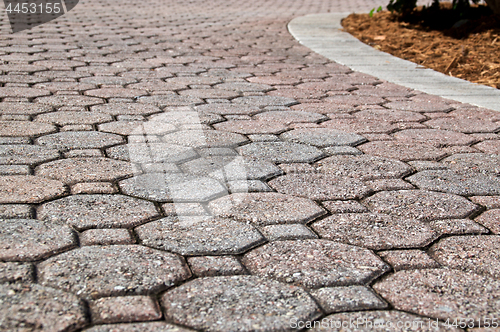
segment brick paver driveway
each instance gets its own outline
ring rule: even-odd
[[[323,58],[297,43],[287,32],[286,23],[295,16],[318,12],[366,10],[383,3],[372,1],[294,0],[272,1],[126,1],[84,1],[59,20],[12,36],[4,20],[0,52],[0,173],[0,329],[12,331],[285,331],[316,326],[317,331],[374,330],[374,324],[387,331],[443,329],[447,319],[468,328],[498,324],[500,308],[500,189],[500,114],[413,91],[361,74]]]

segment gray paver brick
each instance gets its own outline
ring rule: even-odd
[[[43,136],[37,139],[37,144],[51,148],[62,150],[71,149],[83,149],[102,148],[118,144],[123,142],[123,138],[117,135],[92,131],[76,131],[74,132],[62,132]]]
[[[51,124],[40,123],[36,122],[24,121],[0,121],[0,136],[8,137],[25,136],[37,136],[52,133],[57,131],[55,126]]]
[[[48,179],[43,177],[28,175],[14,175],[10,176],[0,176],[0,204],[7,203],[39,203],[49,199],[61,196],[66,193],[66,189],[62,182],[55,180]]]
[[[148,223],[134,229],[144,245],[159,249],[178,253],[182,255],[208,255],[239,254],[265,241],[262,235],[252,226],[235,220],[222,218],[211,218],[200,216],[183,216],[179,217],[169,217]]]
[[[307,144],[322,147],[344,145],[354,146],[367,141],[364,137],[356,134],[343,132],[338,130],[326,128],[312,128],[310,129],[296,129],[280,135],[281,138],[288,141]]]
[[[59,152],[54,149],[50,149],[42,146],[38,146],[23,144],[16,144],[11,145],[7,144],[8,145],[0,145],[0,164],[7,165],[26,164],[30,165],[52,160],[59,158]]]
[[[74,195],[46,203],[39,207],[37,211],[38,218],[59,224],[68,224],[80,230],[91,228],[132,227],[143,223],[158,215],[153,203],[121,195]]]
[[[145,323],[117,324],[113,324],[97,325],[85,331],[89,332],[191,332],[194,330],[188,329],[164,322],[147,322]]]
[[[199,256],[197,257],[191,257],[187,259],[193,274],[199,277],[220,276],[225,276],[247,274],[245,269],[238,260],[235,256]]]
[[[279,224],[287,224],[300,223],[304,224],[326,213],[325,211],[315,203],[309,199],[274,193],[236,193],[219,198],[209,203],[208,207],[214,215],[232,218],[245,222],[251,222],[256,225],[261,226]]]
[[[16,282],[25,283],[29,283],[34,281],[34,269],[33,265],[16,262],[4,262],[0,264],[0,283],[11,283]]]
[[[284,142],[254,142],[238,149],[243,156],[266,159],[276,163],[312,162],[317,160],[324,156],[323,152],[314,147],[303,144]]]
[[[111,246],[87,246],[67,252],[56,257],[45,261],[39,265],[39,280],[42,285],[50,285],[76,294],[88,298],[98,298],[110,296],[137,295],[143,295],[156,293],[166,289],[190,277],[190,273],[184,260],[179,256],[137,245],[115,245]]]

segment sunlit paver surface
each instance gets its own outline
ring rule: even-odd
[[[160,0],[131,1],[89,0],[54,22],[12,35],[4,17],[0,37],[0,258],[0,330],[129,332],[170,331],[288,331],[316,326],[317,331],[336,331],[339,323],[357,320],[365,323],[347,330],[372,331],[370,324],[384,323],[387,331],[435,331],[434,326],[446,332],[445,320],[467,319],[467,328],[500,321],[500,178],[500,114],[407,89],[352,70],[313,53],[293,39],[285,26],[292,18],[312,13],[366,11],[386,3],[378,0],[182,1]]]

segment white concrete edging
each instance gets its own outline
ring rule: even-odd
[[[491,109],[500,112],[500,90],[494,88],[476,84],[428,69],[409,61],[401,59],[375,49],[363,43],[348,33],[341,30],[341,20],[351,13],[327,13],[325,14],[313,14],[293,19],[288,25],[289,33],[303,45],[335,62],[347,66],[353,70],[375,76],[381,79],[430,94]]]

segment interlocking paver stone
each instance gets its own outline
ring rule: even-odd
[[[180,163],[194,158],[198,155],[192,148],[183,146],[165,143],[131,143],[124,145],[120,145],[109,148],[106,151],[109,157],[116,159],[134,162],[143,164],[148,163],[154,163],[158,164],[165,163]]]
[[[181,169],[186,173],[198,176],[208,176],[220,180],[236,180],[253,179],[264,180],[282,174],[282,171],[276,166],[268,161],[244,157],[224,156],[208,156],[210,157],[199,158],[189,161],[181,165]]]
[[[279,122],[275,122],[255,120],[242,120],[240,121],[228,121],[216,124],[213,126],[218,130],[225,131],[248,135],[251,134],[278,134],[283,132],[287,130],[287,126]]]
[[[118,324],[113,324],[97,325],[85,331],[89,332],[192,332],[193,330],[177,326],[164,322],[144,322],[142,323]]]
[[[40,97],[36,99],[36,102],[41,104],[53,106],[90,106],[104,103],[104,99],[94,97],[77,95],[55,95],[53,96]]]
[[[37,139],[37,144],[51,148],[62,150],[71,149],[83,149],[102,148],[118,144],[123,142],[123,138],[120,136],[112,134],[93,131],[76,131],[72,132],[62,132],[43,136]]]
[[[315,164],[317,170],[323,173],[344,177],[348,177],[359,178],[363,181],[388,178],[399,178],[409,174],[413,170],[408,165],[398,160],[381,157],[366,155],[361,155],[359,156],[334,156],[321,160]]]
[[[467,153],[463,154],[456,154],[446,158],[441,161],[446,166],[453,168],[466,171],[472,171],[496,175],[500,175],[500,155],[491,154],[473,153]]]
[[[15,331],[27,331],[31,330],[53,332],[73,331],[88,325],[84,305],[80,299],[74,295],[55,289],[48,287],[43,287],[35,284],[27,285],[9,285],[3,284],[0,288],[0,328],[4,330]]]
[[[384,106],[391,109],[395,109],[404,111],[408,111],[424,113],[447,112],[453,110],[453,107],[445,103],[410,100],[411,101],[395,101],[384,104]]]
[[[151,105],[140,104],[132,103],[111,103],[107,104],[92,106],[91,109],[93,111],[104,113],[112,115],[147,115],[161,112],[161,109],[155,106]]]
[[[284,240],[303,239],[315,239],[319,237],[306,226],[301,224],[286,224],[284,225],[271,225],[263,227],[259,229],[264,236],[270,241]]]
[[[363,110],[354,114],[358,118],[365,119],[371,121],[379,121],[396,123],[397,122],[419,122],[426,119],[426,117],[418,113],[406,111],[402,111],[383,109],[376,109],[374,108],[372,109]]]
[[[62,182],[45,178],[44,177],[27,175],[14,175],[12,176],[0,176],[0,203],[39,203],[62,195],[66,193],[66,189]]]
[[[233,103],[240,104],[258,106],[263,106],[261,107],[270,106],[291,106],[298,103],[295,99],[286,97],[274,96],[247,96],[243,97],[239,97],[233,100]]]
[[[208,104],[204,105],[196,106],[196,110],[200,111],[204,111],[216,114],[225,115],[250,115],[258,113],[263,111],[259,107],[252,105],[237,105],[226,103],[219,104]]]
[[[172,124],[178,126],[185,124],[211,124],[219,122],[224,121],[224,118],[220,115],[207,112],[197,112],[193,111],[188,107],[179,107],[175,108],[173,107],[171,108],[166,108],[167,112],[150,116],[149,119],[150,122],[156,122]]]
[[[389,311],[363,311],[348,313],[339,313],[327,316],[323,320],[325,325],[309,330],[313,332],[327,332],[338,331],[339,327],[346,331],[353,332],[370,332],[374,331],[395,332],[426,332],[437,331],[441,332],[450,331],[461,331],[460,329],[451,327],[450,329],[442,324],[428,318],[424,318],[401,311],[391,310]],[[342,326],[346,326],[345,330]],[[354,324],[349,325],[350,322]]]
[[[139,103],[150,104],[156,106],[162,107],[167,106],[178,106],[197,105],[203,103],[203,99],[193,96],[181,96],[173,94],[174,95],[164,95],[146,96],[138,98],[137,100]]]
[[[401,190],[399,191],[389,191],[379,192],[372,196],[364,200],[364,204],[371,210],[375,212],[391,214],[398,217],[413,218],[425,221],[444,219],[464,218],[478,210],[478,206],[460,196],[451,194],[434,192],[423,190]]]
[[[85,231],[80,234],[80,243],[82,246],[89,245],[102,245],[125,244],[134,244],[135,240],[133,239],[129,230],[125,229],[90,229]]]
[[[328,119],[323,115],[318,113],[298,111],[286,111],[269,111],[258,114],[253,117],[254,118],[261,121],[279,122],[287,124],[294,123],[314,123]]]
[[[494,317],[500,311],[500,304],[497,299],[500,295],[500,281],[479,275],[456,270],[438,269],[424,269],[418,270],[400,271],[374,284],[374,289],[397,309],[428,317],[444,320],[465,317],[476,320],[486,317]]]
[[[441,234],[451,235],[474,234],[478,234],[489,233],[488,229],[473,221],[469,219],[443,219],[441,220],[435,220],[430,222],[429,225],[437,232]]]
[[[8,102],[0,102],[0,114],[37,114],[49,112],[53,109],[49,106],[43,105],[30,103]]]
[[[195,147],[199,148],[206,147],[212,148],[213,147],[235,147],[248,141],[248,139],[242,135],[234,133],[211,130],[185,130],[165,135],[162,139],[168,143],[191,147]]]
[[[205,202],[227,193],[227,189],[215,179],[207,177],[200,177],[182,174],[149,173],[140,175],[121,181],[119,185],[122,191],[126,194],[133,196],[161,202],[166,202],[170,201],[179,202]]]
[[[392,250],[390,251],[386,251],[378,252],[378,255],[384,259],[388,263],[392,266],[395,271],[413,269],[437,268],[441,266],[423,251],[419,250]]]
[[[304,224],[326,213],[325,211],[315,203],[309,199],[274,193],[237,193],[222,197],[209,203],[209,208],[213,214],[223,217],[235,218],[235,219],[246,222],[251,222],[259,226],[279,224],[288,224],[299,223]]]
[[[294,241],[275,241],[253,250],[243,256],[242,262],[251,273],[288,283],[292,283],[309,288],[316,288],[334,286],[339,286],[368,283],[388,270],[388,266],[368,250],[350,245],[324,240],[298,240]]]
[[[419,172],[407,178],[408,181],[421,189],[443,192],[466,196],[483,195],[496,195],[500,194],[500,179],[496,176],[474,172],[468,172],[453,170],[429,170]]]
[[[433,146],[434,145],[419,142],[409,141],[375,141],[363,144],[357,147],[358,149],[367,154],[383,157],[397,159],[402,161],[423,160],[438,160],[446,156],[446,152]]]
[[[490,276],[500,280],[500,236],[494,235],[476,235],[474,236],[457,236],[445,238],[441,240],[430,248],[429,252],[431,256],[443,265],[453,268]]]
[[[338,312],[364,310],[383,309],[387,307],[387,304],[374,293],[370,288],[363,286],[343,286],[341,287],[329,287],[312,290],[310,293],[316,300],[322,308],[327,314]]]
[[[90,228],[132,227],[139,225],[158,215],[153,203],[121,195],[96,195],[74,195],[46,203],[39,207],[37,213],[38,218],[58,224],[68,224],[79,230],[84,230]]]
[[[465,145],[469,145],[475,142],[474,138],[468,135],[447,130],[433,129],[408,129],[397,132],[393,136],[399,140],[406,141],[411,141],[422,142],[434,145],[439,147],[444,146]]]
[[[70,249],[76,246],[76,239],[71,229],[65,226],[54,225],[49,223],[31,219],[10,219],[6,220],[2,220],[2,227],[0,230],[0,259],[4,261],[32,261],[48,257]]]
[[[0,219],[28,219],[32,217],[32,208],[30,205],[24,204],[0,204]]]
[[[0,89],[0,98],[11,97],[33,98],[38,97],[50,95],[50,91],[42,89],[29,88],[17,87],[3,87],[1,88]]]
[[[158,304],[152,297],[146,296],[124,296],[122,297],[116,297],[102,298],[95,301],[90,305],[91,316],[94,323],[107,323],[136,322],[157,320],[163,317]]]
[[[315,147],[309,146],[304,144],[284,142],[255,142],[239,148],[239,152],[244,156],[259,158],[269,160],[276,163],[278,163],[312,162],[324,156],[323,152]]]
[[[39,266],[39,280],[42,285],[49,285],[61,289],[89,298],[97,298],[109,296],[138,295],[143,295],[156,293],[166,289],[190,277],[190,273],[184,260],[177,255],[137,245],[115,245],[113,246],[88,246],[73,250],[42,262]]]
[[[409,248],[426,246],[438,236],[432,229],[424,223],[415,219],[403,219],[391,216],[381,214],[365,213],[347,213],[345,214],[337,214],[314,223],[311,227],[323,238],[331,240],[360,246],[376,250],[396,248]]]
[[[313,200],[337,200],[360,199],[367,196],[371,193],[371,189],[366,186],[358,179],[340,176],[332,176],[327,174],[311,173],[303,174],[289,174],[281,176],[270,181],[269,185],[281,193],[297,196],[301,196],[309,198]]]
[[[53,123],[61,126],[73,124],[93,124],[111,121],[112,117],[108,114],[96,112],[84,112],[62,111],[54,112],[41,114],[36,117],[36,121],[46,123]]]
[[[462,132],[463,133],[492,133],[498,131],[500,128],[500,124],[489,121],[487,121],[476,119],[471,119],[469,118],[465,119],[450,117],[443,118],[439,118],[424,122],[424,124],[432,128]]]
[[[159,249],[178,253],[182,255],[206,255],[239,254],[263,242],[265,238],[252,226],[235,220],[220,218],[212,218],[196,216],[186,217],[169,217],[152,222],[134,229],[144,245]]]
[[[57,132],[56,127],[51,124],[40,123],[36,122],[24,121],[0,121],[0,136],[8,137],[25,136],[37,136],[50,133]]]
[[[162,296],[165,316],[176,323],[208,331],[271,331],[276,330],[291,331],[290,318],[294,317],[300,320],[312,320],[320,316],[320,311],[316,304],[304,290],[275,281],[252,276],[228,276],[226,277],[212,277],[196,279],[172,290]],[[208,308],[201,311],[197,308]]]
[[[107,158],[97,157],[92,158],[71,158],[54,161],[40,165],[35,169],[35,174],[49,178],[56,179],[66,183],[104,181],[112,181],[126,176],[133,175],[133,170],[131,164]]]
[[[488,228],[492,233],[496,234],[500,234],[500,209],[493,209],[487,211],[483,213],[477,218],[476,217],[475,221]]]
[[[33,282],[34,276],[34,269],[31,264],[27,264],[15,262],[7,262],[3,263],[0,263],[0,283],[8,283],[19,282],[26,283]]]
[[[281,138],[287,141],[312,145],[319,147],[335,146],[340,145],[347,145],[354,146],[364,142],[366,139],[358,134],[348,133],[334,129],[324,128],[309,128],[307,129],[296,129],[280,135]]]
[[[196,257],[191,257],[187,259],[193,274],[199,277],[220,276],[225,276],[247,274],[245,269],[238,260],[235,256],[198,256]]]
[[[0,164],[5,165],[28,164],[28,165],[42,163],[40,162],[48,161],[59,158],[59,154],[58,150],[46,148],[47,147],[40,146],[21,144],[11,145],[0,145]]]

